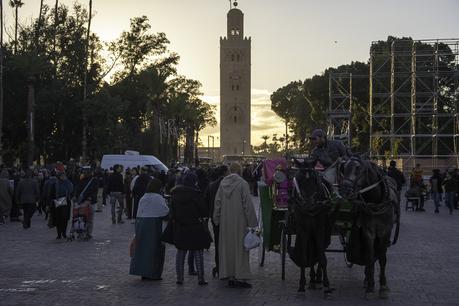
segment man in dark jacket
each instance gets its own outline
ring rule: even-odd
[[[342,157],[346,157],[350,155],[349,150],[344,146],[342,142],[335,140],[327,140],[327,136],[325,132],[320,129],[315,129],[311,135],[310,139],[314,147],[311,153],[311,157],[321,164],[324,168],[328,168],[334,164],[338,158]]]
[[[391,162],[390,160],[390,166],[387,171],[387,175],[392,178],[396,181],[398,194],[399,200],[400,202],[400,194],[403,186],[406,182],[406,180],[402,172],[397,169],[396,167],[396,163],[393,159]]]
[[[24,178],[19,183],[16,190],[16,197],[17,201],[22,207],[24,215],[23,226],[24,230],[30,228],[31,224],[31,219],[34,213],[36,208],[36,204],[40,198],[39,185],[36,179],[32,178],[32,174],[30,170],[27,170]]]
[[[209,212],[209,216],[213,216],[215,198],[221,182],[224,177],[228,174],[228,170],[227,166],[223,165],[216,169],[217,180],[211,182],[205,193],[205,199]],[[219,271],[219,254],[218,250],[219,246],[219,227],[212,221],[212,226],[214,235],[215,251],[215,262],[216,266],[213,268],[212,273],[215,278]]]
[[[443,191],[442,185],[443,181],[441,174],[439,169],[435,169],[433,170],[433,174],[429,179],[431,187],[431,195],[435,205],[435,213],[439,213],[439,209],[441,200],[441,198]]]
[[[107,192],[110,197],[111,210],[112,222],[114,224],[118,223],[120,224],[124,223],[122,220],[122,215],[124,208],[124,186],[123,177],[121,173],[122,171],[122,165],[114,165],[114,172],[109,176],[108,181]],[[116,202],[118,202],[118,210],[115,214],[116,206]]]
[[[3,169],[0,174],[0,224],[4,224],[8,215],[9,215],[12,205],[13,195],[14,191],[13,188],[10,183],[9,178],[9,174],[7,170]]]
[[[135,219],[137,215],[137,212],[140,199],[142,198],[146,191],[146,189],[148,185],[152,179],[150,175],[148,173],[148,168],[146,167],[142,167],[141,170],[141,174],[132,180],[135,180],[132,191],[132,193],[134,201],[133,213],[132,217]]]
[[[450,170],[446,173],[446,177],[443,183],[445,194],[445,202],[448,208],[449,208],[450,214],[452,214],[454,209],[454,203],[455,195],[457,192],[457,185],[458,185],[454,175],[454,170]]]

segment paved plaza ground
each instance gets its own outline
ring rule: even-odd
[[[213,249],[205,253],[207,279],[210,284],[206,287],[198,287],[196,277],[186,276],[184,286],[178,287],[175,283],[175,248],[167,246],[165,269],[162,282],[143,282],[137,277],[128,275],[129,264],[128,247],[135,226],[129,222],[112,226],[108,207],[101,213],[97,213],[93,240],[89,242],[68,242],[55,240],[56,232],[47,228],[42,216],[34,215],[31,229],[25,231],[19,223],[9,223],[0,227],[0,305],[176,305],[417,305],[459,305],[459,211],[454,215],[450,216],[443,205],[440,214],[434,215],[432,201],[426,203],[427,212],[403,212],[400,242],[390,249],[388,256],[388,279],[391,292],[389,300],[364,300],[363,267],[346,268],[342,254],[328,254],[330,279],[335,291],[333,301],[323,300],[321,291],[308,291],[302,294],[297,293],[299,271],[288,258],[287,263],[287,274],[285,282],[280,280],[280,256],[275,253],[267,253],[265,267],[258,267],[257,252],[252,253],[253,289],[229,289],[224,281],[213,280],[210,272],[213,265]]]

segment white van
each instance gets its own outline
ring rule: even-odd
[[[165,171],[167,174],[168,169],[161,161],[154,156],[150,155],[141,155],[136,152],[127,151],[124,155],[120,154],[116,155],[103,155],[101,163],[101,168],[105,170],[109,170],[115,165],[122,165],[124,169],[129,168],[141,167],[146,166],[157,172]]]

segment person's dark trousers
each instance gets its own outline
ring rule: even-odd
[[[128,219],[131,219],[132,217],[132,208],[133,200],[131,195],[127,195],[125,196],[126,208],[126,215]]]
[[[104,206],[106,205],[107,195],[108,197],[107,193],[107,189],[104,187],[102,191],[102,205]]]
[[[58,237],[62,237],[66,238],[68,219],[69,219],[69,215],[70,209],[68,205],[66,205],[55,208],[55,217],[56,217],[55,221],[57,232]]]
[[[13,221],[19,221],[20,211],[19,204],[14,200],[13,199],[12,207],[10,213],[10,220]]]
[[[189,273],[192,274],[196,273],[194,262],[195,262],[195,253],[192,251],[188,251],[188,263]]]
[[[212,222],[213,233],[214,235],[215,254],[215,266],[214,270],[216,274],[219,274],[219,226],[216,225]]]
[[[457,211],[458,207],[459,195],[458,193],[455,193],[454,204],[454,209],[456,209]]]
[[[36,209],[36,204],[34,203],[25,203],[27,204],[22,204],[24,214],[23,225],[24,228],[30,228],[31,224],[31,219]]]
[[[253,196],[258,197],[258,181],[254,181],[256,182],[253,182]]]
[[[132,218],[134,218],[135,219],[137,215],[138,206],[140,199],[139,197],[135,196],[134,195],[134,200],[132,214]]]

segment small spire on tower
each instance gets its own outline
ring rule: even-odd
[[[230,0],[229,0],[230,4],[230,10],[234,7],[232,6],[237,7],[238,5],[238,4],[237,0],[235,0],[233,1],[235,2],[231,2],[234,0]]]

